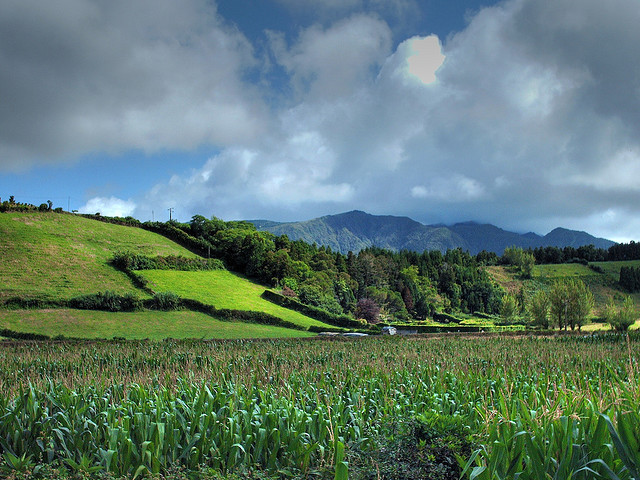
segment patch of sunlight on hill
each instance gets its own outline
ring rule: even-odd
[[[105,223],[73,215],[48,212],[30,212],[26,213],[0,213],[0,277],[2,281],[0,288],[0,299],[16,296],[45,299],[68,299],[81,294],[109,290],[119,293],[136,291],[128,277],[108,264],[116,251],[128,251],[149,255],[179,255],[193,257],[191,252],[160,235],[137,228]]]
[[[262,298],[265,287],[227,271],[211,271],[191,272],[156,270],[141,271],[145,278],[150,281],[150,287],[155,291],[170,291],[182,297],[194,299],[219,308],[242,310],[262,311],[305,327],[313,326],[328,327],[324,323],[310,318],[292,310],[281,307]]]

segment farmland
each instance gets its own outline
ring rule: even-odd
[[[80,216],[47,212],[15,212],[0,214],[0,303],[9,302],[11,308],[0,308],[0,328],[20,333],[93,339],[120,337],[128,339],[199,338],[282,338],[311,336],[308,332],[280,326],[234,321],[233,314],[224,319],[194,311],[163,312],[159,311],[114,312],[65,309],[73,297],[107,291],[120,295],[128,295],[142,299],[150,298],[150,292],[136,286],[127,274],[113,265],[114,255],[124,252],[152,257],[167,256],[195,259],[195,254],[163,236],[144,229],[102,222]],[[174,272],[194,275],[184,277],[185,284],[169,283],[164,290],[174,289],[184,296],[202,298],[220,308],[268,312],[281,319],[289,321],[305,329],[312,325],[321,327],[325,324],[268,302],[259,296],[267,287],[226,271],[214,276],[197,276],[198,272]],[[193,293],[202,287],[193,281],[206,277],[206,288],[200,293]],[[33,304],[41,308],[22,309]]]
[[[0,299],[17,296],[47,300],[68,299],[80,294],[111,290],[119,293],[134,292],[134,288],[127,276],[107,264],[116,252],[126,250],[144,254],[194,256],[191,252],[163,237],[144,230],[108,224],[70,215],[32,212],[28,214],[20,213],[4,213],[0,215],[0,276],[3,282],[0,292]]]
[[[202,313],[190,311],[170,311],[109,312],[66,309],[23,310],[12,310],[0,309],[0,325],[16,332],[27,332],[54,337],[60,336],[93,339],[119,337],[130,339],[144,339],[161,340],[167,338],[235,339],[240,338],[279,338],[311,336],[311,333],[269,325],[231,321],[222,321]]]
[[[5,394],[0,401],[0,435],[8,452],[2,461],[3,471],[38,471],[58,475],[74,472],[110,473],[114,477],[175,473],[177,468],[199,472],[203,478],[355,478],[457,478],[464,469],[464,476],[481,479],[522,478],[632,479],[638,461],[640,376],[640,339],[634,336],[604,335],[584,337],[455,337],[373,338],[354,340],[291,340],[208,342],[201,341],[56,343],[7,343],[0,350],[0,387]]]
[[[191,298],[221,308],[262,311],[307,328],[311,326],[323,327],[327,325],[294,311],[276,305],[260,297],[266,288],[262,286],[251,282],[235,274],[224,270],[216,271],[193,272],[150,270],[143,272],[143,276],[147,279],[154,290],[163,291],[171,291],[185,298]]]

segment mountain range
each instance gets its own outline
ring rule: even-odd
[[[306,221],[292,222],[277,222],[266,220],[251,220],[258,230],[264,230],[279,235],[285,234],[292,240],[302,239],[307,242],[331,247],[332,250],[344,253],[351,251],[355,253],[365,248],[373,246],[393,250],[407,250],[421,252],[428,250],[439,250],[443,252],[449,249],[460,248],[473,254],[484,250],[501,255],[505,248],[512,246],[530,248],[551,246],[560,248],[593,245],[597,248],[606,249],[615,244],[613,241],[595,237],[585,232],[558,228],[543,236],[533,233],[520,234],[504,230],[491,224],[481,224],[474,222],[457,223],[451,226],[441,225],[426,225],[406,217],[372,215],[358,210],[349,212],[321,217]]]

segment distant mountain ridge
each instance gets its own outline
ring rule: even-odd
[[[569,246],[578,247],[591,244],[598,248],[606,249],[615,244],[613,241],[595,237],[585,232],[557,228],[544,236],[533,233],[520,234],[507,231],[493,225],[470,222],[458,223],[451,226],[439,225],[425,225],[407,217],[371,215],[365,212],[355,210],[350,212],[325,216],[306,221],[294,222],[277,222],[266,220],[251,220],[258,230],[264,230],[279,235],[285,234],[292,240],[301,239],[309,243],[328,246],[333,250],[345,253],[349,251],[356,252],[368,247],[378,247],[396,251],[405,250],[421,252],[425,250],[438,250],[443,251],[459,247],[474,254],[484,250],[502,254],[505,248],[512,246],[527,248],[550,246],[562,248]]]

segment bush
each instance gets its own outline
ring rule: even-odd
[[[151,300],[150,304],[150,308],[158,310],[165,310],[163,311],[175,310],[179,308],[181,304],[180,297],[176,294],[172,292],[157,292]]]
[[[21,340],[37,340],[35,341],[44,340],[50,340],[51,337],[45,335],[32,333],[22,332],[17,332],[7,329],[2,329],[0,332],[0,336],[10,338]]]
[[[131,271],[157,269],[166,270],[199,271],[221,270],[225,268],[223,262],[218,259],[190,258],[172,255],[151,257],[130,252],[117,252],[110,262],[117,268],[124,271]]]
[[[617,309],[612,300],[606,305],[604,315],[606,321],[617,331],[626,332],[630,326],[634,324],[637,318],[631,297],[626,297],[621,308]]]
[[[126,311],[133,311],[141,309],[143,304],[141,300],[131,293],[120,295],[110,291],[106,291],[93,294],[88,294],[72,298],[69,302],[69,307],[78,309],[89,310],[100,310],[113,312]]]
[[[459,324],[462,320],[450,314],[438,312],[437,312],[433,314],[433,320],[437,322],[446,324],[450,323],[454,323]],[[493,318],[494,317],[486,316],[489,318]],[[483,317],[481,318],[485,318],[487,317]]]

